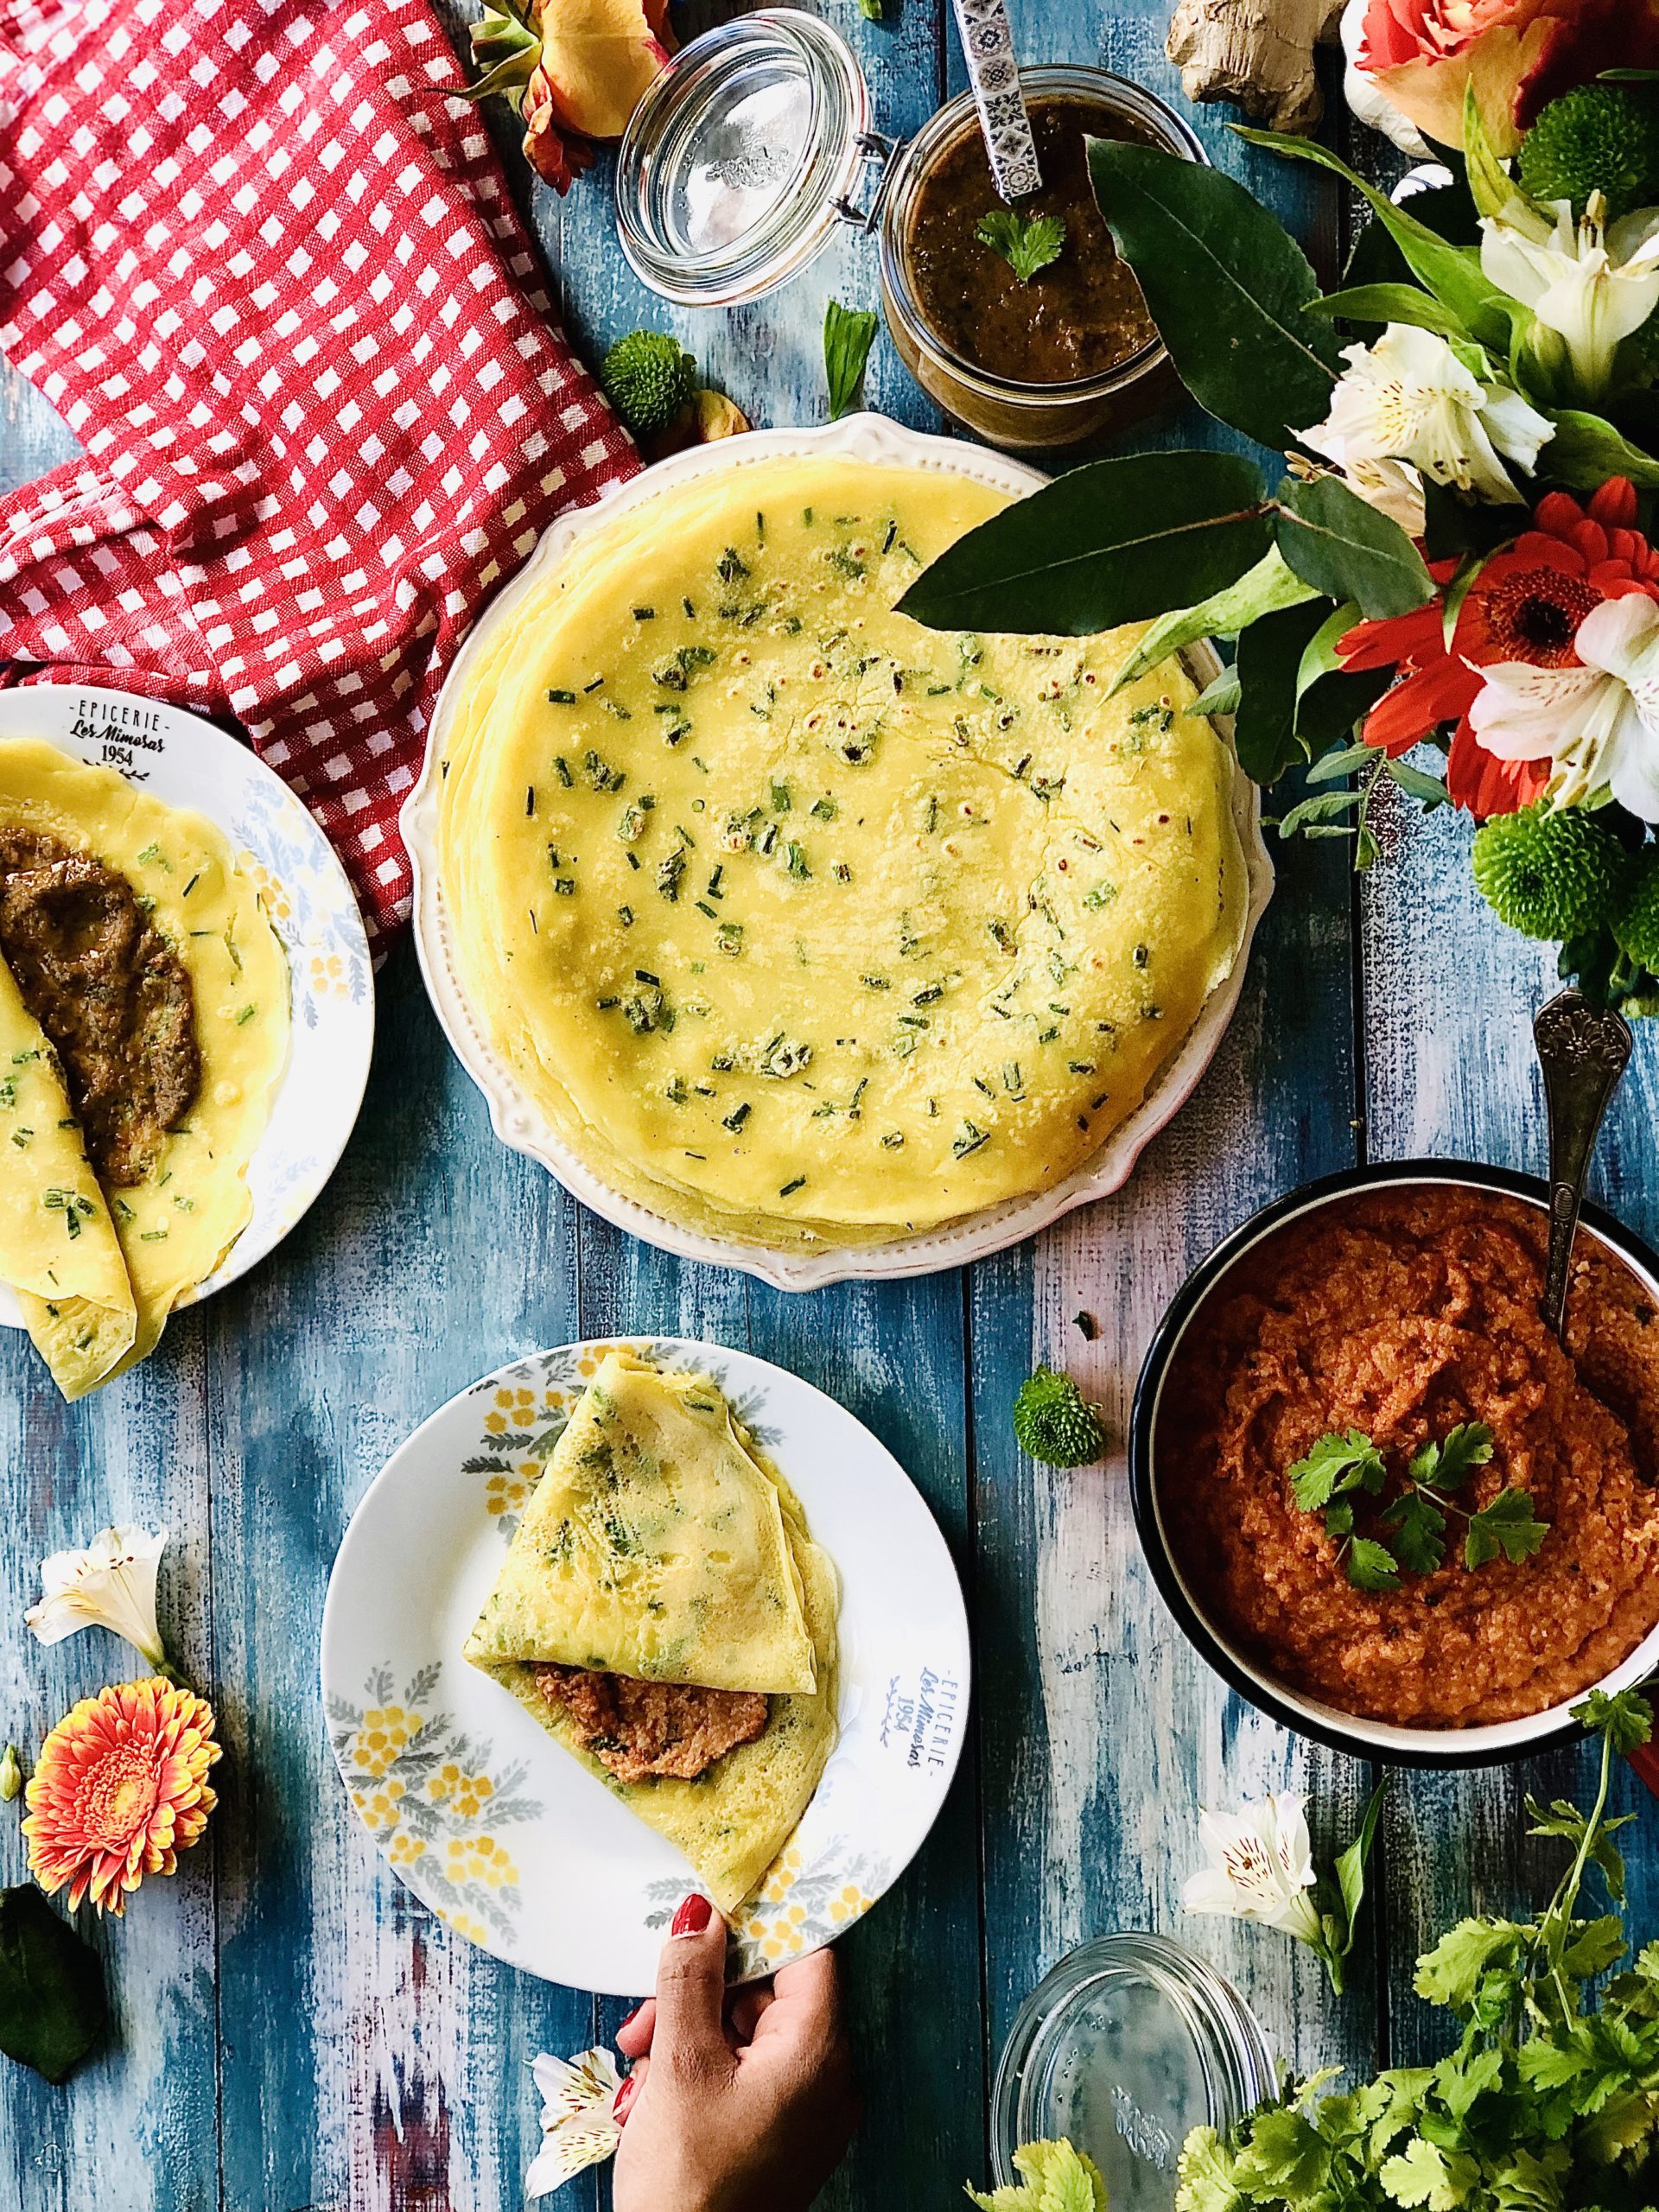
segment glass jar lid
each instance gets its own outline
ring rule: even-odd
[[[888,150],[868,133],[870,100],[856,58],[839,34],[817,18],[791,10],[761,10],[712,29],[684,48],[656,79],[629,122],[619,154],[615,190],[620,238],[627,260],[652,289],[681,304],[721,306],[758,296],[806,265],[825,245],[838,220],[864,221],[850,204],[863,164]]]
[[[1263,2032],[1242,1998],[1219,1974],[1181,1946],[1153,1935],[1125,1934],[1103,1939],[1070,1954],[1046,1978],[1019,2013],[1000,2062],[994,2092],[993,2139],[1000,2185],[1016,2182],[1012,2153],[1025,2142],[1065,2137],[1095,2160],[1106,2182],[1112,2212],[1168,2212],[1180,2148],[1192,2128],[1208,2124],[1225,2132],[1274,2089],[1274,2067]]]

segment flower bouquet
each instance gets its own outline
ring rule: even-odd
[[[1488,128],[1491,74],[1464,70],[1460,146],[1440,183],[1398,205],[1318,144],[1246,129],[1250,143],[1338,172],[1375,211],[1338,290],[1324,294],[1301,248],[1240,183],[1146,145],[1091,142],[1095,194],[1187,391],[1217,421],[1284,455],[1271,478],[1238,452],[1194,450],[1131,455],[1080,467],[967,536],[914,583],[902,607],[931,626],[1080,634],[1150,621],[1118,676],[1122,684],[1202,636],[1236,640],[1233,664],[1191,711],[1231,712],[1241,765],[1264,787],[1300,766],[1308,788],[1279,818],[1279,834],[1351,838],[1362,868],[1376,856],[1371,804],[1385,779],[1427,808],[1452,804],[1472,816],[1474,879],[1506,924],[1561,946],[1561,969],[1591,996],[1631,1012],[1659,1013],[1659,557],[1650,519],[1659,451],[1659,84],[1637,70],[1567,88],[1522,130]]]

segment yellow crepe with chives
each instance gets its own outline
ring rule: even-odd
[[[0,827],[33,831],[96,859],[124,878],[190,977],[201,1073],[195,1103],[160,1145],[147,1173],[135,1185],[111,1185],[105,1194],[131,1286],[137,1316],[133,1338],[114,1374],[152,1351],[175,1305],[214,1272],[252,1215],[247,1167],[264,1129],[289,1047],[289,982],[286,955],[264,909],[257,883],[238,868],[230,843],[217,826],[198,813],[170,806],[110,768],[82,763],[41,740],[0,739]]]
[[[1239,956],[1248,897],[1229,753],[1173,664],[1111,694],[1134,632],[1088,639],[939,635],[893,611],[920,567],[1005,502],[994,489],[946,473],[822,460],[759,461],[619,517],[522,601],[467,672],[445,755],[438,867],[460,973],[494,1047],[558,1137],[614,1189],[700,1231],[768,1243],[857,1243],[933,1227],[1053,1187],[1089,1159],[1144,1097]]]
[[[608,1354],[564,1431],[515,1534],[499,1579],[465,1648],[468,1659],[538,1660],[658,1681],[766,1693],[810,1691],[816,1686],[816,1655],[803,1610],[801,1580],[776,1484],[738,1438],[722,1395],[707,1376],[665,1373],[623,1354]]]
[[[584,1747],[569,1714],[543,1696],[528,1664],[512,1662],[480,1662],[569,1751],[643,1822],[678,1848],[706,1885],[719,1910],[728,1915],[753,1891],[797,1827],[813,1796],[836,1740],[838,1577],[828,1555],[806,1538],[801,1526],[804,1615],[817,1655],[816,1690],[772,1697],[766,1729],[758,1738],[732,1749],[696,1781],[664,1777],[623,1783]]]
[[[71,1108],[54,1052],[22,1001],[9,967],[0,959],[0,1275],[19,1295],[26,1325],[66,1398],[77,1399],[105,1380],[134,1342],[137,1319],[132,1287],[106,1202],[86,1155],[81,1131]]]
[[[780,1475],[754,1452],[710,1377],[664,1373],[627,1354],[609,1354],[576,1409],[516,1531],[506,1567],[465,1647],[465,1656],[517,1697],[533,1718],[642,1821],[681,1851],[726,1913],[752,1891],[799,1822],[836,1740],[839,1584],[832,1560],[811,1539],[799,1503]],[[664,1776],[624,1783],[587,1748],[570,1713],[543,1694],[532,1669],[538,1659],[660,1681],[768,1693],[768,1717],[762,1734],[728,1751],[694,1781]]]

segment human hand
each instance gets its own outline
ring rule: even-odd
[[[779,1969],[772,1986],[746,1986],[726,1999],[726,1925],[706,1898],[693,1895],[679,1908],[660,1960],[657,1993],[618,2030],[617,2047],[635,2063],[615,2102],[625,2125],[614,2164],[614,2212],[804,2212],[845,2153],[861,2109],[841,2024],[837,1969],[831,1952],[818,1951]]]

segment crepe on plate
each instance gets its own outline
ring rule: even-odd
[[[439,800],[438,875],[461,979],[495,1050],[556,1137],[612,1188],[691,1228],[735,1240],[849,1244],[933,1227],[1063,1182],[1137,1106],[1239,957],[1248,897],[1230,755],[1180,671],[1168,667],[1106,697],[1134,632],[1085,640],[937,634],[891,611],[918,569],[1005,499],[962,475],[822,459],[751,462],[621,515],[519,600],[464,673],[446,744]]]
[[[639,1817],[681,1850],[727,1913],[753,1891],[797,1825],[818,1783],[836,1738],[838,1586],[834,1564],[810,1536],[802,1509],[781,1476],[757,1456],[710,1377],[664,1372],[624,1352],[607,1354],[560,1439],[514,1535],[503,1571],[464,1648],[464,1656],[493,1676]],[[723,1751],[695,1777],[664,1772],[624,1779],[616,1746],[595,1737],[537,1680],[537,1667],[581,1669],[579,1681],[607,1694],[610,1679],[750,1694],[759,1732]]]
[[[18,1289],[30,1332],[67,1396],[79,1395],[153,1350],[172,1307],[216,1269],[252,1213],[245,1171],[266,1123],[289,1043],[287,960],[251,880],[238,869],[228,842],[207,818],[167,804],[109,768],[80,763],[41,740],[0,739],[0,1277]]]

